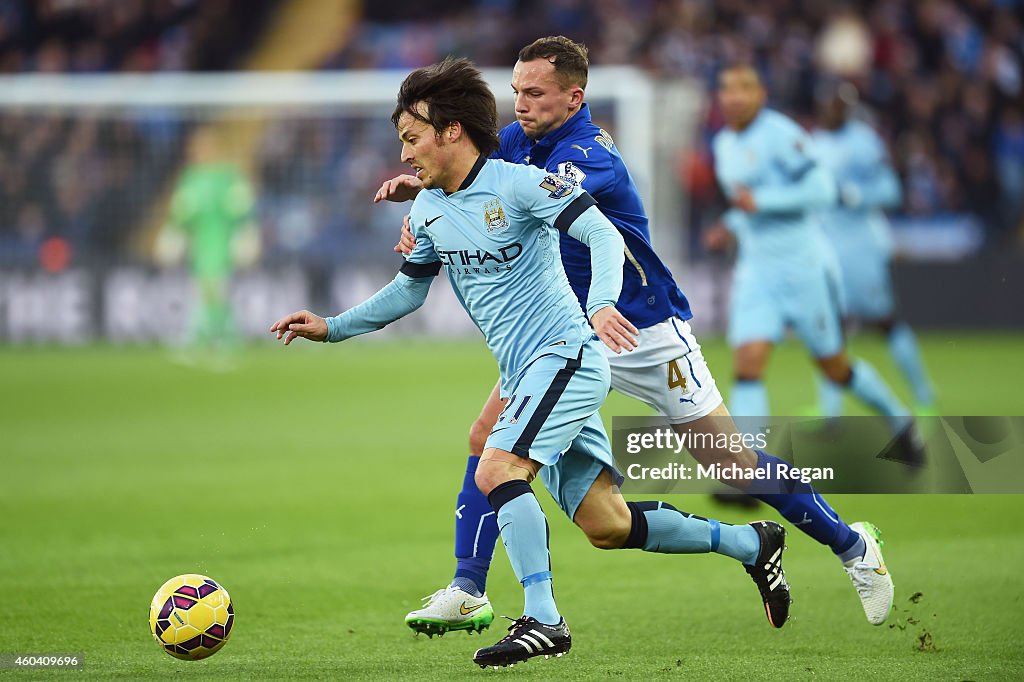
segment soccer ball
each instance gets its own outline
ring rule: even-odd
[[[234,618],[233,609],[228,592],[211,578],[196,574],[185,574],[173,578],[164,583],[156,593],[150,606],[150,623],[152,634],[159,645],[170,655],[183,660],[198,660],[213,655],[225,644],[231,633]]]

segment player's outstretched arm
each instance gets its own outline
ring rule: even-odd
[[[328,328],[325,319],[307,310],[302,310],[286,316],[278,320],[271,326],[270,331],[275,334],[278,340],[284,338],[284,345],[288,345],[296,338],[300,337],[315,341],[323,341],[327,338]]]
[[[849,180],[840,184],[839,191],[840,204],[849,208],[882,209],[891,209],[898,208],[902,201],[902,193],[898,177],[888,164],[881,163],[876,166],[873,173],[860,180]]]
[[[785,213],[833,207],[838,201],[838,189],[834,178],[831,173],[818,163],[789,185],[758,188],[750,192],[751,204],[747,206],[736,206],[749,213]]]
[[[412,277],[400,271],[390,283],[364,302],[337,316],[323,319],[307,311],[302,311],[281,319],[271,327],[271,333],[276,332],[278,340],[287,332],[286,345],[299,336],[316,341],[339,342],[355,336],[378,330],[418,309],[426,299],[435,272],[423,277]]]
[[[413,200],[422,188],[422,184],[420,180],[413,175],[403,174],[385,181],[374,196],[373,202],[378,203],[385,200],[399,203]]]
[[[625,243],[618,231],[594,204],[582,212],[567,229],[569,235],[589,246],[591,254],[592,279],[587,304],[587,314],[598,337],[616,353],[635,348],[637,330],[614,306],[621,292]]]

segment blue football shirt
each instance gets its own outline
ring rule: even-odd
[[[688,302],[670,272],[652,248],[647,217],[639,193],[610,135],[592,121],[589,106],[584,104],[579,111],[560,126],[536,142],[524,134],[517,121],[500,130],[501,145],[495,156],[510,163],[534,165],[585,189],[597,202],[599,209],[619,231],[625,242],[622,291],[615,307],[638,328],[650,327],[674,316],[687,321],[693,316]],[[571,286],[581,305],[586,304],[592,277],[589,248],[563,232],[560,238],[561,259]]]

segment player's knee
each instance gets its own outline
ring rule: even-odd
[[[889,317],[878,320],[875,324],[880,333],[887,337],[891,335],[894,330],[901,322],[893,317]]]
[[[764,363],[761,359],[751,356],[741,356],[736,358],[735,367],[735,376],[737,381],[760,381],[762,376]]]
[[[628,528],[623,533],[621,529],[613,528],[606,528],[596,531],[587,533],[587,538],[595,548],[609,550],[622,548],[628,533]]]
[[[474,476],[474,481],[482,494],[489,495],[492,490],[502,484],[514,479],[519,478],[513,474],[505,463],[498,461],[484,459],[479,464]]]
[[[851,379],[852,373],[852,369],[845,355],[840,354],[832,357],[819,360],[819,366],[827,379],[836,384],[843,385],[847,385]]]
[[[756,341],[743,344],[734,351],[734,371],[738,380],[747,381],[760,381],[772,349],[772,344],[765,341]]]
[[[474,475],[474,481],[477,487],[482,494],[487,495],[496,487],[504,482],[492,466],[488,466],[488,462],[481,462]]]
[[[472,425],[469,432],[469,455],[478,457],[482,455],[486,442],[491,430],[491,425],[485,424],[479,417]]]
[[[580,525],[590,543],[598,549],[618,549],[624,546],[631,530],[631,523],[630,516],[627,510],[626,515],[617,514],[587,521]]]

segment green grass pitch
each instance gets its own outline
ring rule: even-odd
[[[480,638],[455,632],[441,639],[414,638],[402,623],[403,615],[450,578],[453,501],[464,467],[467,430],[497,374],[483,343],[359,342],[330,347],[307,344],[271,348],[270,342],[243,353],[239,371],[219,373],[175,366],[160,349],[104,347],[73,349],[0,348],[0,652],[84,652],[84,671],[0,671],[12,679],[481,679],[486,675],[511,679],[1021,679],[1024,674],[1024,588],[1024,498],[1017,496],[840,496],[831,500],[848,521],[870,519],[884,531],[887,560],[896,581],[896,610],[885,627],[868,626],[853,589],[833,556],[791,528],[786,564],[794,596],[792,620],[779,632],[768,626],[754,586],[740,567],[722,556],[668,556],[594,550],[542,492],[538,493],[549,515],[556,595],[575,636],[570,656],[497,671],[481,671],[470,662],[474,648],[495,642],[505,631],[501,620]],[[923,347],[946,414],[1024,415],[1020,335],[925,334]],[[148,600],[164,580],[185,571],[209,574],[229,588],[238,622],[225,649],[205,662],[178,662],[157,649],[147,629]],[[787,413],[813,401],[812,372],[801,349],[787,344],[778,350],[767,379],[777,413]],[[488,589],[498,614],[520,614],[522,593],[499,547]],[[675,506],[730,521],[750,519],[701,497],[673,498]],[[854,347],[902,389],[881,343],[863,336]],[[709,342],[705,351],[720,381],[728,383],[729,354],[720,342]],[[613,394],[603,411],[604,416],[645,414],[644,408]]]

